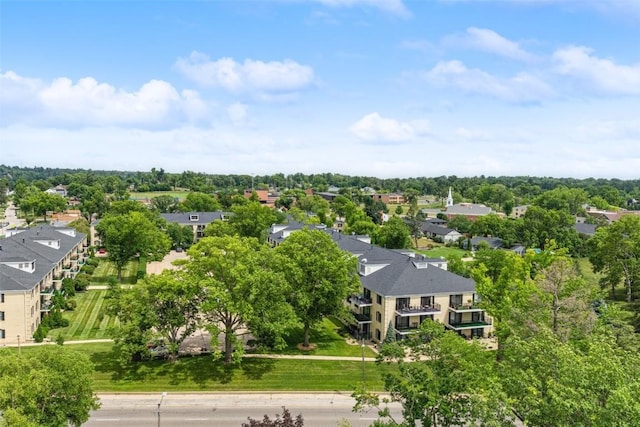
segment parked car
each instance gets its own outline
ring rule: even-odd
[[[183,248],[179,246],[175,248],[176,252],[183,252]]]
[[[99,254],[104,254],[106,253],[106,249],[104,248],[100,248],[98,251]]]

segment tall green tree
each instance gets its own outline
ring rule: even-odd
[[[171,244],[170,238],[153,223],[144,213],[134,211],[127,214],[105,216],[95,228],[100,237],[102,243],[108,252],[109,258],[116,266],[118,281],[122,280],[122,270],[126,263],[135,256],[143,255],[152,260],[161,259],[169,251]]]
[[[602,273],[601,285],[610,286],[612,297],[616,286],[622,282],[625,286],[627,302],[631,302],[640,282],[640,217],[633,215],[624,215],[622,218],[608,226],[598,228],[595,235],[590,241],[590,253],[589,258],[596,273]]]
[[[178,202],[176,197],[167,194],[167,195],[158,196],[151,198],[151,205],[153,209],[161,213],[168,213],[175,212],[178,208]]]
[[[393,217],[381,226],[379,230],[375,233],[372,239],[373,243],[388,249],[402,249],[410,246],[411,242],[407,225],[399,217]]]
[[[389,423],[374,424],[412,427],[419,425],[427,427],[470,425],[499,426],[513,426],[514,418],[507,397],[500,387],[491,357],[481,345],[474,341],[468,342],[454,332],[445,330],[442,324],[427,319],[421,324],[419,335],[404,341],[384,344],[378,358],[379,363],[392,364],[398,368],[383,371],[384,388],[391,398],[381,398],[375,393],[366,393],[362,389],[353,394],[356,399],[355,411],[373,407],[379,408],[379,415],[390,416],[385,403],[397,402],[402,405],[403,420],[393,420]]]
[[[528,261],[511,251],[498,251],[487,249],[480,249],[476,255],[476,260],[472,269],[472,277],[476,283],[476,291],[481,297],[481,305],[494,320],[494,329],[498,344],[497,358],[501,359],[506,340],[526,317],[524,313],[528,312],[534,294],[538,291],[531,277],[530,265]]]
[[[39,190],[32,187],[29,192],[20,202],[20,208],[22,212],[27,213],[32,212],[43,217],[43,219],[46,223],[47,213],[48,211],[57,212],[63,211],[66,209],[67,203],[65,199],[61,196],[56,194],[50,194]]]
[[[80,426],[89,419],[90,411],[100,408],[99,400],[93,391],[93,367],[87,355],[70,349],[65,346],[42,346],[32,351],[20,353],[6,349],[0,349],[0,409],[3,413],[3,418],[8,426],[38,426],[49,427]]]
[[[186,195],[185,201],[181,204],[180,209],[184,212],[212,212],[217,211],[221,209],[221,205],[215,197],[211,195],[199,192],[192,192]]]
[[[290,286],[289,301],[304,328],[304,346],[309,347],[309,332],[311,327],[321,321],[323,317],[342,312],[347,296],[357,290],[359,285],[357,273],[357,259],[350,254],[341,250],[327,233],[317,230],[304,229],[291,234],[275,249],[276,253],[282,256],[282,260],[288,260],[280,266],[286,274]]]
[[[294,318],[291,308],[286,299],[289,289],[283,275],[275,270],[275,263],[271,257],[273,252],[254,238],[231,236],[222,237],[205,237],[188,250],[190,260],[185,266],[191,279],[205,289],[205,296],[202,306],[202,310],[213,336],[217,337],[219,332],[224,333],[224,361],[229,363],[242,353],[242,347],[238,345],[237,332],[242,327],[259,325],[258,335],[269,333],[271,341],[276,345],[283,343],[282,335],[287,327],[291,326]]]
[[[245,237],[253,237],[257,239],[261,242],[265,242],[271,225],[276,223],[280,223],[284,218],[278,215],[274,209],[264,206],[257,202],[251,202],[244,205],[235,205],[232,209],[233,213],[230,217],[228,222],[234,228],[238,235]]]

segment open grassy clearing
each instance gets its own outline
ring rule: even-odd
[[[581,275],[588,284],[596,286],[599,286],[599,281],[603,275],[594,273],[592,265],[588,258],[574,258],[577,264],[578,270]]]
[[[75,344],[69,347],[89,355],[95,367],[94,378],[94,387],[97,392],[153,392],[168,391],[172,392],[203,391],[349,391],[362,383],[362,361],[293,360],[287,359],[264,359],[244,358],[240,365],[225,366],[222,362],[213,360],[211,356],[189,357],[180,359],[175,363],[160,360],[137,363],[124,368],[120,365],[113,351],[113,343]],[[383,390],[381,373],[394,368],[384,365],[377,366],[374,362],[365,362],[365,378],[367,390]],[[34,347],[24,347],[21,351],[33,351]]]
[[[461,258],[471,256],[470,252],[456,247],[438,246],[428,250],[424,250],[416,249],[415,251],[424,255],[431,258],[438,258],[442,257],[447,258],[452,255],[457,256]]]
[[[107,292],[106,290],[92,290],[76,294],[77,307],[76,310],[63,312],[63,316],[69,320],[69,326],[64,328],[57,328],[50,331],[48,336],[53,340],[60,334],[66,340],[82,340],[110,338],[110,329],[120,326],[117,317],[107,315],[105,308],[106,303],[105,299]]]
[[[190,192],[188,191],[159,191],[155,192],[130,192],[130,199],[138,200],[143,199],[151,199],[155,197],[168,195],[177,198],[181,201],[185,201],[186,197]]]
[[[117,280],[117,269],[114,263],[106,259],[100,259],[100,263],[96,268],[90,279],[91,282],[102,284],[108,283],[112,279]],[[129,261],[124,267],[122,271],[122,283],[129,284],[136,284],[136,276],[138,265],[138,260],[133,261]]]

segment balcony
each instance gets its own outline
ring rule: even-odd
[[[420,324],[416,322],[410,324],[404,325],[395,325],[394,328],[395,332],[401,335],[407,335],[412,334],[418,332]]]
[[[479,320],[466,320],[458,322],[452,322],[448,321],[446,325],[449,328],[457,331],[467,329],[471,329],[487,327],[492,325],[492,318],[484,318]]]
[[[358,324],[371,323],[372,319],[370,314],[354,313],[352,313]]]
[[[53,307],[53,303],[52,301],[48,301],[41,304],[40,312],[49,312]]]
[[[431,315],[435,313],[439,313],[441,310],[441,305],[437,303],[433,303],[429,305],[415,306],[406,306],[396,307],[395,313],[400,316],[406,317],[408,316],[412,316]]]
[[[47,287],[41,288],[40,293],[42,295],[52,295],[55,289],[55,287],[53,286],[49,286]]]
[[[449,306],[450,310],[454,311],[455,312],[476,312],[483,311],[483,309],[479,306],[479,302],[474,302],[472,303],[466,303],[462,304],[450,303]]]
[[[361,307],[367,307],[372,306],[372,302],[371,298],[368,298],[361,294],[357,295],[351,295],[348,299],[348,301],[356,307],[360,308]]]

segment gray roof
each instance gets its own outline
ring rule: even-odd
[[[591,236],[595,235],[597,225],[593,224],[583,223],[576,223],[574,226],[575,230],[580,234]]]
[[[26,230],[5,239],[0,240],[0,291],[23,291],[32,289],[52,270],[59,265],[71,250],[87,236],[77,231],[74,237],[59,231],[66,229],[53,227],[49,225],[42,225]],[[14,268],[4,264],[10,262],[31,262],[35,260],[35,271],[31,273]],[[37,240],[53,240],[61,242],[59,249],[38,243]]]
[[[449,221],[438,218],[429,218],[425,219],[424,223],[429,223],[434,225],[445,226],[448,222]]]
[[[476,247],[482,242],[486,242],[489,246],[491,249],[495,249],[500,248],[504,246],[503,240],[497,237],[486,237],[476,236],[478,237],[473,237],[471,240],[472,247]]]
[[[456,230],[447,228],[437,225],[430,223],[425,222],[422,226],[422,231],[428,233],[433,234],[439,236],[445,236],[451,233],[456,233],[461,234]]]
[[[491,208],[481,204],[465,203],[460,203],[452,206],[447,207],[446,212],[447,215],[486,215],[492,212]]]
[[[431,264],[424,268],[417,268],[415,262],[429,263],[442,262],[442,259],[428,259],[418,255],[414,257],[363,242],[354,237],[333,232],[333,239],[338,245],[342,249],[358,256],[362,262],[365,258],[367,264],[387,264],[386,266],[365,276],[359,276],[363,287],[383,296],[393,296],[424,295],[448,293],[467,293],[476,291],[474,281],[455,274]]]
[[[219,211],[213,212],[195,212],[173,213],[163,213],[159,214],[168,222],[177,223],[182,225],[197,224],[208,224],[214,221],[223,219],[228,216],[225,212]],[[196,220],[192,220],[191,217],[196,216],[199,218]]]

